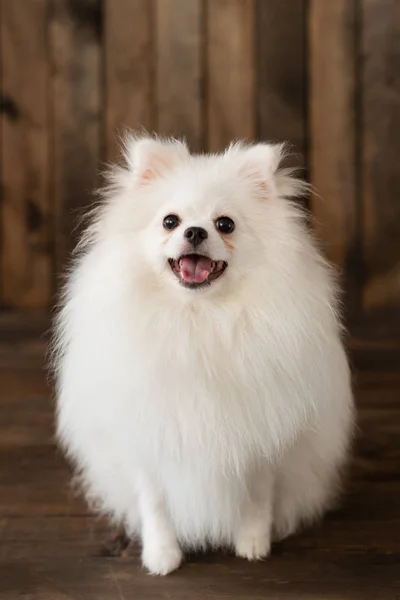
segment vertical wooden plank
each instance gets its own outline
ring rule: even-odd
[[[255,102],[255,54],[254,50],[255,40],[255,9],[254,0],[207,0],[207,133],[209,149],[213,151],[221,150],[234,139],[243,138],[252,139],[256,133]]]
[[[154,94],[152,76],[154,56],[152,22],[153,0],[105,0],[104,36],[105,62],[105,75],[106,105],[105,109],[106,129],[106,151],[107,159],[113,162],[116,158],[119,144],[118,137],[128,128],[136,130],[142,128],[151,131],[154,126]]]
[[[202,145],[202,23],[203,16],[201,0],[156,0],[155,24],[157,33],[156,52],[157,59],[156,72],[157,100],[157,128],[160,133],[172,135],[176,137],[185,137],[192,149],[199,150]]]
[[[56,242],[57,264],[61,264],[76,241],[79,218],[91,200],[91,193],[97,182],[101,142],[101,87],[100,42],[102,21],[101,0],[52,0],[52,11],[50,29],[51,53],[53,68],[52,89],[54,109],[53,120],[53,157],[54,163],[53,196],[55,204],[57,237]]]
[[[2,59],[3,51],[2,40],[3,42],[2,28],[1,24],[4,20],[3,13],[3,5],[2,7],[3,0],[1,0],[0,5],[0,310],[2,309],[4,304],[3,289],[3,223],[4,225],[3,216],[3,209],[2,209],[4,198],[3,164],[3,120],[2,115],[4,108],[3,76]]]
[[[398,161],[400,153],[400,4],[397,0],[362,0],[362,30],[364,66],[362,82],[363,131],[362,156],[363,186],[363,250],[365,265],[365,286],[363,290],[363,307],[371,317],[378,318],[385,324],[387,333],[391,335],[400,331],[400,172]]]
[[[50,236],[51,214],[48,189],[48,152],[49,114],[47,88],[48,80],[47,31],[48,0],[13,1],[1,0],[0,6],[1,70],[1,163],[3,198],[1,209],[1,228],[2,248],[1,267],[2,279],[1,283],[3,302],[6,306],[38,308],[48,305],[51,293],[51,269]]]
[[[257,0],[256,22],[257,26],[257,81],[258,95],[257,100],[258,134],[261,139],[275,141],[288,141],[293,147],[293,151],[304,155],[306,151],[306,109],[305,105],[306,93],[305,18],[306,0]],[[330,0],[322,0],[321,4],[331,4]],[[300,161],[296,160],[297,166]]]
[[[350,315],[356,311],[360,285],[360,248],[357,230],[359,215],[357,208],[357,138],[356,91],[356,63],[357,59],[356,44],[356,8],[354,0],[337,0],[330,2],[311,0],[309,7],[309,68],[310,178],[316,192],[311,199],[313,224],[329,259],[335,263],[343,273],[347,292],[346,300]]]

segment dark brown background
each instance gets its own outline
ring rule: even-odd
[[[400,170],[397,163],[400,152],[400,1],[393,0],[1,0],[1,127],[0,131],[1,211],[1,306],[6,309],[46,308],[53,303],[57,275],[74,241],[73,231],[82,211],[91,201],[91,191],[101,180],[98,173],[106,161],[117,158],[116,139],[126,126],[186,137],[194,150],[218,150],[236,137],[264,140],[288,140],[299,154],[298,160],[318,193],[309,200],[315,225],[328,255],[341,269],[347,292],[346,301],[352,333],[363,338],[389,341],[400,335]]]
[[[171,600],[334,600],[393,600],[400,597],[400,456],[399,449],[400,401],[400,199],[400,0],[0,0],[0,242],[0,598],[6,600],[110,600],[167,598]],[[100,169],[117,157],[117,135],[126,127],[139,127],[186,137],[194,150],[219,150],[236,137],[264,140],[288,140],[298,155],[295,159],[318,192],[308,199],[311,218],[326,251],[342,272],[350,332],[348,342],[358,414],[357,436],[341,507],[313,527],[274,546],[267,561],[252,564],[222,552],[190,557],[181,570],[167,578],[151,578],[141,570],[137,544],[125,559],[101,555],[101,544],[110,534],[109,524],[88,512],[84,503],[69,492],[71,473],[54,444],[54,405],[44,369],[49,309],[54,303],[58,275],[76,238],[80,214],[92,201],[92,189],[101,183]]]

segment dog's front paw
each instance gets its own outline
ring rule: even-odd
[[[270,538],[269,534],[256,533],[248,531],[243,531],[238,536],[235,543],[235,551],[237,556],[251,560],[249,561],[261,560],[269,555],[270,551]]]
[[[163,544],[159,545],[153,545],[149,547],[145,547],[142,554],[142,561],[145,568],[153,575],[166,575],[178,569],[182,561],[183,555],[178,545],[172,545]]]

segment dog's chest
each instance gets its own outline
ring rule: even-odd
[[[232,461],[232,449],[254,444],[258,437],[258,428],[265,418],[265,402],[268,365],[263,357],[265,353],[260,338],[235,324],[233,328],[212,320],[201,323],[192,321],[188,327],[186,322],[154,324],[154,331],[146,338],[137,339],[134,358],[130,363],[132,382],[134,387],[133,406],[139,416],[134,418],[144,432],[150,427],[155,428],[163,455],[186,452],[191,449],[195,452],[224,457]]]
[[[262,325],[258,328],[243,321],[228,319],[223,313],[215,315],[203,315],[197,319],[195,314],[185,314],[180,318],[154,320],[139,336],[135,336],[134,353],[135,372],[141,380],[145,379],[150,386],[160,388],[163,394],[173,393],[179,397],[195,393],[203,395],[226,395],[244,391],[247,385],[255,391],[258,381],[263,380],[268,366],[268,346],[262,332]]]

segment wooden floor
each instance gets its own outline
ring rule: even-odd
[[[334,600],[338,599],[385,600],[400,598],[400,462],[399,443],[400,421],[400,376],[395,371],[399,354],[357,353],[359,366],[369,370],[356,373],[357,400],[360,411],[358,442],[348,489],[342,508],[318,526],[273,548],[271,557],[263,563],[251,564],[222,553],[190,557],[180,570],[167,578],[152,578],[141,570],[137,550],[127,558],[103,557],[101,551],[102,543],[110,533],[105,523],[88,514],[83,503],[69,491],[69,470],[52,442],[53,410],[43,368],[44,341],[36,339],[33,326],[26,336],[5,334],[0,341],[0,598],[10,600],[94,600],[163,599],[167,600],[290,599]]]

